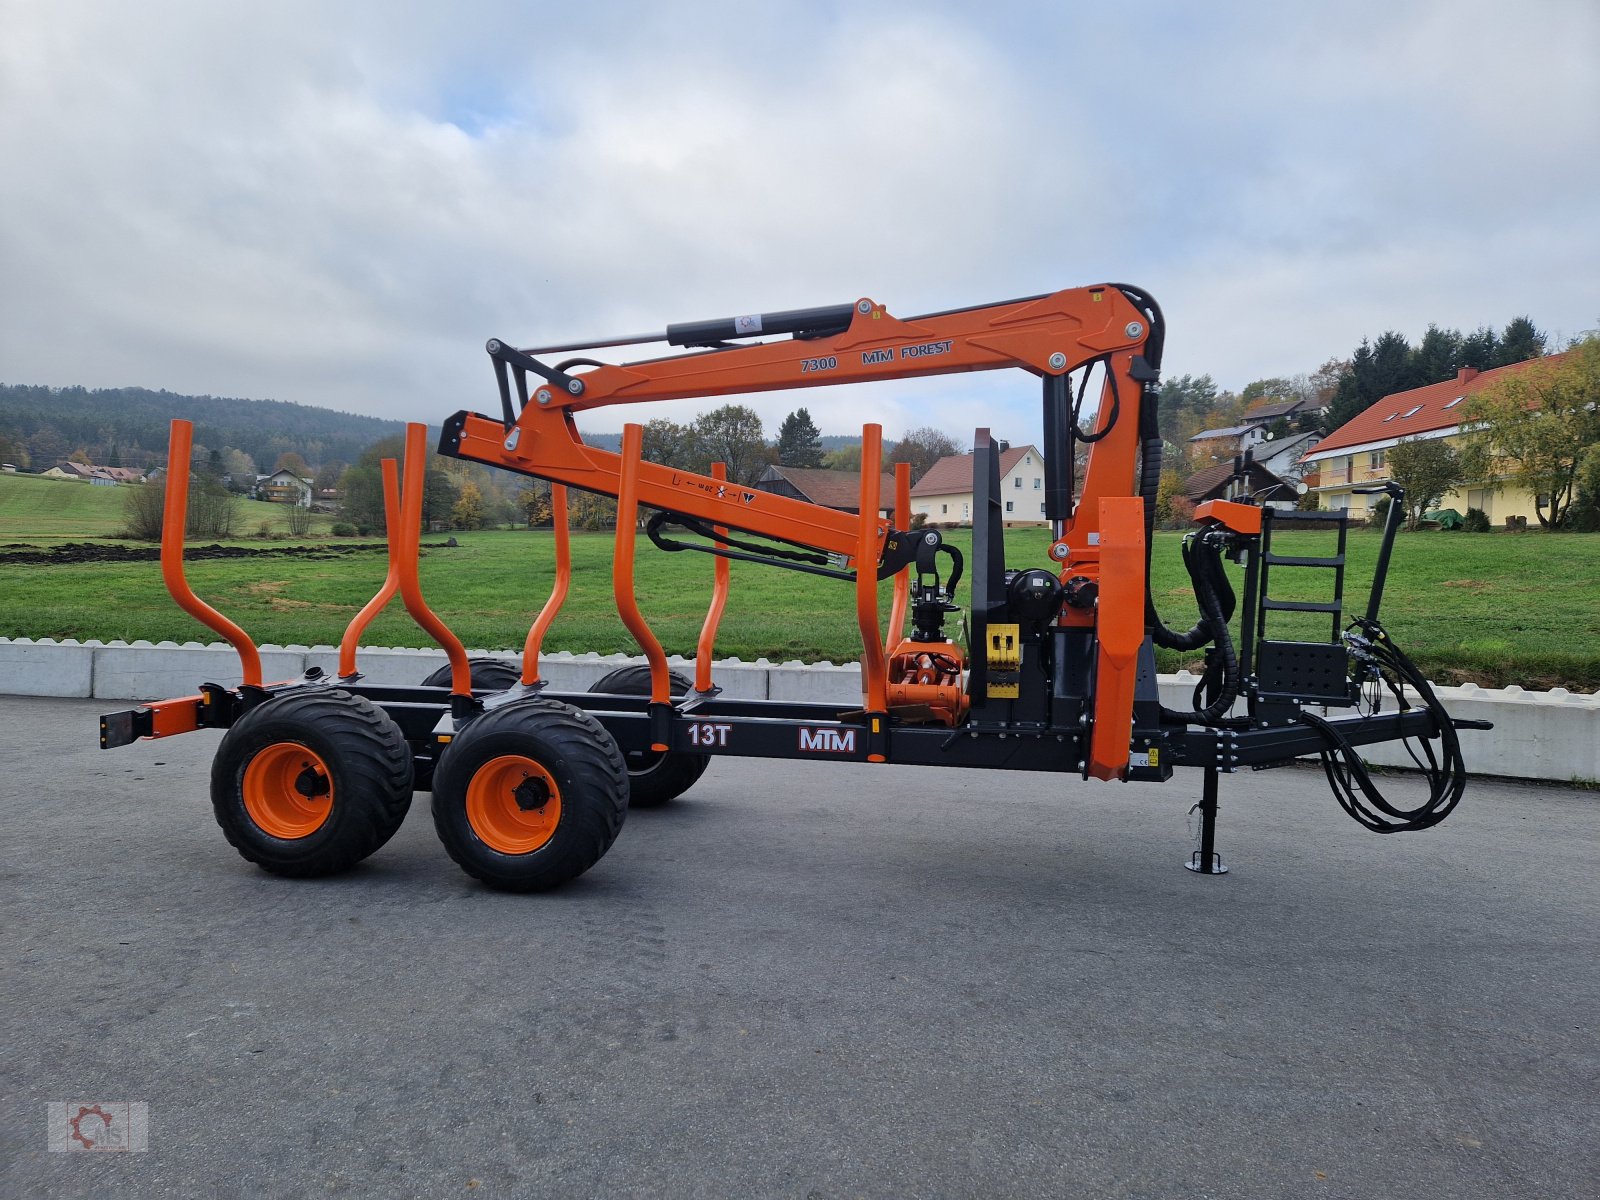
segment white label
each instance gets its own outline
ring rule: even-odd
[[[758,314],[739,316],[733,319],[737,334],[741,336],[760,333],[762,329],[762,317]]]

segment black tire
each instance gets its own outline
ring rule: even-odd
[[[244,858],[270,872],[291,877],[323,876],[344,871],[382,847],[401,826],[410,805],[413,788],[413,754],[397,724],[369,700],[338,690],[283,695],[247,712],[228,730],[218,747],[211,771],[211,795],[216,819],[228,840]],[[295,827],[274,823],[274,817],[301,822]]]
[[[545,891],[588,871],[607,851],[620,831],[629,805],[625,762],[612,736],[589,714],[558,701],[534,696],[498,707],[473,720],[447,746],[436,768],[433,791],[433,814],[437,832],[449,855],[469,874],[492,887],[515,892]],[[515,797],[519,809],[544,816],[551,796],[557,801],[553,827],[542,844],[516,852],[495,844],[504,836],[480,816],[487,796],[502,804]],[[531,760],[543,786],[524,803],[519,791],[503,793],[491,785],[502,764],[515,759]],[[486,777],[473,786],[481,771]]]
[[[471,675],[471,685],[474,691],[503,691],[521,681],[521,667],[519,663],[497,658],[475,657],[469,659]],[[447,663],[428,675],[422,682],[422,686],[450,688],[453,684],[451,666]]]
[[[630,805],[642,808],[658,807],[681,795],[697,782],[709,765],[710,756],[702,754],[637,750],[626,754],[630,791]],[[637,665],[618,669],[608,674],[590,688],[589,692],[629,695],[649,695],[652,687],[649,665]],[[690,680],[678,672],[669,672],[671,696],[686,695],[694,687]]]

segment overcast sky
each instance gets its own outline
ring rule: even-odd
[[[1527,314],[1544,330],[1570,335],[1600,325],[1600,13],[1596,0],[1343,0],[1339,3],[780,3],[300,2],[0,0],[0,380],[268,397],[434,423],[455,409],[496,407],[485,338],[522,344],[661,329],[668,322],[872,298],[905,315],[1106,281],[1136,282],[1157,296],[1169,319],[1167,374],[1211,373],[1224,388],[1306,371],[1391,327],[1416,339],[1430,322],[1469,328]],[[769,427],[804,403],[827,434],[937,424],[964,440],[978,423],[1019,441],[1038,439],[1037,387],[1029,376],[1007,373],[753,398]],[[603,410],[584,419],[591,430],[714,406],[718,401]]]

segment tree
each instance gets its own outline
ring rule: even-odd
[[[1457,373],[1463,339],[1459,331],[1442,329],[1431,323],[1423,338],[1412,353],[1409,387],[1419,387],[1448,380]]]
[[[1519,316],[1509,322],[1499,341],[1494,366],[1504,366],[1540,357],[1545,354],[1547,341],[1546,336],[1536,328],[1527,316]]]
[[[1391,479],[1405,489],[1406,525],[1409,530],[1417,529],[1424,512],[1435,507],[1443,496],[1464,480],[1462,465],[1454,449],[1443,439],[1403,439],[1386,452]]]
[[[1264,400],[1279,400],[1288,398],[1294,388],[1289,380],[1275,377],[1252,381],[1239,393],[1239,398],[1248,408]]]
[[[336,458],[325,460],[317,469],[313,479],[314,494],[337,489],[341,478],[346,468],[346,463]]]
[[[542,481],[534,481],[518,493],[516,502],[518,507],[524,515],[527,526],[531,528],[540,527],[551,524],[553,520],[553,508],[550,485]]]
[[[454,509],[460,494],[460,489],[448,473],[440,468],[430,466],[425,472],[422,503],[422,518],[423,528],[446,527],[452,519]]]
[[[480,528],[484,523],[486,512],[486,504],[481,491],[475,482],[469,479],[461,484],[456,500],[452,508],[452,522],[455,528],[469,530]]]
[[[1483,326],[1472,333],[1462,336],[1457,362],[1458,368],[1470,368],[1481,372],[1492,369],[1497,365],[1500,345],[1498,336],[1490,327]]]
[[[856,472],[860,471],[863,447],[861,442],[857,441],[844,444],[824,454],[823,465],[825,469]]]
[[[1160,429],[1163,435],[1179,441],[1201,428],[1200,417],[1212,411],[1218,402],[1219,392],[1217,385],[1209,374],[1194,377],[1187,374],[1166,380],[1162,385],[1159,396]]]
[[[695,470],[697,457],[695,428],[688,425],[682,425],[665,418],[655,418],[643,425],[641,443],[641,459],[684,470]]]
[[[777,442],[778,458],[781,465],[802,468],[815,468],[821,465],[823,457],[819,431],[806,408],[801,407],[788,415],[781,424]]]
[[[256,483],[257,465],[251,455],[232,447],[225,449],[222,454],[222,468],[229,478],[231,491],[239,492],[249,492]]]
[[[161,537],[164,507],[164,489],[160,484],[146,483],[132,486],[124,490],[123,509],[126,534],[131,538],[147,541],[159,541]]]
[[[1591,336],[1561,355],[1534,363],[1518,371],[1508,372],[1472,396],[1462,406],[1463,425],[1479,425],[1467,442],[1467,470],[1475,477],[1488,479],[1504,473],[1536,496],[1535,514],[1542,528],[1559,530],[1564,524],[1577,493],[1580,468],[1600,439],[1600,336]]]
[[[913,486],[941,458],[961,453],[960,445],[946,433],[933,427],[919,427],[908,432],[897,442],[887,457],[890,464],[905,462],[910,464]]]
[[[743,405],[727,404],[698,417],[694,426],[697,470],[708,470],[712,462],[720,461],[726,464],[729,480],[748,485],[753,484],[768,464],[768,449],[761,420],[755,411]]]
[[[278,456],[273,471],[288,470],[297,478],[311,478],[313,473],[301,455],[294,451],[285,451]]]
[[[293,537],[304,537],[310,532],[312,524],[312,508],[296,503],[285,505],[285,522],[288,533]]]
[[[0,429],[0,462],[5,462],[24,469],[29,466],[30,460],[25,441],[18,435]]]
[[[362,536],[386,532],[386,519],[382,480],[379,466],[361,463],[346,469],[339,481],[340,510],[345,520],[356,527]]]

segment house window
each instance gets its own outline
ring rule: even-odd
[[[1476,508],[1482,511],[1487,516],[1492,516],[1492,501],[1493,493],[1492,489],[1474,489],[1467,492],[1467,503],[1469,508]]]
[[[1006,512],[1012,512],[1014,509],[1014,502],[1007,500],[1005,506]]]
[[[1045,505],[1042,501],[1040,504],[1040,513],[1043,514],[1045,513]]]
[[[969,517],[969,505],[963,502],[962,509],[962,516],[964,520]]]
[[[941,504],[941,514],[945,514],[948,513],[948,505],[944,504]]]
[[[1042,488],[1042,479],[1036,476],[1033,481],[1033,486],[1036,491]]]
[[[1369,469],[1374,470],[1378,469],[1384,466],[1385,462],[1386,450],[1369,451]]]
[[[1018,489],[1022,488],[1022,480],[1020,476],[1014,478],[1014,487]]]

